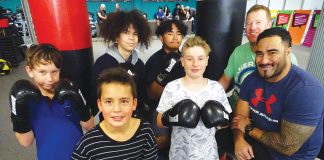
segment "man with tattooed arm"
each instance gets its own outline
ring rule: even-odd
[[[282,160],[287,159],[310,159],[314,160],[320,150],[323,138],[323,127],[324,89],[322,84],[310,74],[291,63],[291,38],[289,32],[281,28],[272,28],[266,30],[258,36],[255,62],[257,69],[246,78],[242,84],[231,128],[234,130],[235,154],[239,160],[248,159],[278,159]]]

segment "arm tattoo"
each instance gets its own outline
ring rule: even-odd
[[[281,125],[281,131],[277,132],[264,132],[261,136],[259,140],[260,141],[267,146],[281,153],[289,156],[295,153],[301,146],[310,136],[313,132],[314,132],[315,128],[314,126],[307,126],[289,122],[285,120],[282,120]]]

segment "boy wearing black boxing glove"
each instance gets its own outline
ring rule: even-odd
[[[62,58],[59,51],[53,46],[49,44],[40,44],[29,47],[26,56],[27,65],[25,70],[32,81],[24,80],[19,80],[11,88],[9,97],[11,108],[11,118],[13,125],[13,129],[17,139],[22,146],[27,147],[32,145],[35,138],[36,141],[37,153],[37,159],[42,160],[69,160],[76,144],[83,134],[81,126],[87,130],[91,129],[93,126],[93,118],[90,114],[89,110],[84,103],[80,103],[80,99],[79,94],[75,94],[74,99],[71,99],[68,95],[73,94],[69,88],[70,87],[65,87],[64,91],[68,91],[69,94],[64,94],[67,92],[61,92],[63,89],[59,76],[62,62]],[[78,110],[81,106],[84,110],[82,115]],[[55,87],[58,87],[56,91],[57,93],[55,97]]]

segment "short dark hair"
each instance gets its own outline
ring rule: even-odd
[[[100,98],[101,96],[102,90],[102,86],[103,84],[114,83],[112,82],[119,83],[125,85],[129,85],[131,88],[131,92],[134,98],[137,98],[136,84],[132,76],[128,74],[125,70],[119,67],[115,67],[117,68],[110,68],[103,70],[97,79],[97,98]]]
[[[40,44],[36,45],[31,45],[26,51],[26,55],[25,57],[27,65],[28,66],[31,68],[35,67],[35,65],[51,63],[54,63],[55,66],[60,69],[62,65],[63,60],[62,56],[60,52],[56,47],[51,44]]]
[[[257,43],[262,39],[264,38],[278,36],[281,38],[282,42],[286,44],[289,48],[290,47],[292,46],[291,42],[292,40],[290,34],[286,29],[279,27],[275,27],[273,28],[267,29],[262,32],[258,37],[257,39]]]
[[[132,10],[130,11],[123,11],[115,12],[108,14],[107,19],[103,21],[103,22],[100,27],[100,34],[104,39],[104,41],[108,43],[111,42],[115,42],[119,36],[122,32],[127,30],[131,24],[138,33],[138,41],[140,45],[144,44],[148,48],[151,37],[151,30],[147,21],[143,16],[138,10]]]
[[[172,24],[175,24],[176,26],[180,31],[183,36],[185,36],[187,34],[187,30],[188,28],[182,21],[178,20],[177,20],[171,19],[173,20],[166,20],[162,21],[158,27],[157,28],[155,32],[157,36],[160,36],[169,31],[172,30]]]

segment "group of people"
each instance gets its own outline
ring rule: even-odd
[[[194,33],[195,33],[196,12],[195,8],[191,8],[188,6],[184,7],[184,6],[177,3],[175,7],[172,12],[172,13],[167,5],[166,4],[162,10],[162,7],[160,6],[159,5],[158,10],[154,15],[154,19],[156,22],[158,27],[160,25],[161,21],[166,20],[174,19],[184,21],[182,22],[191,21],[192,25],[191,31]]]
[[[195,14],[195,9],[188,6],[185,7],[184,5],[179,5],[181,4],[177,3],[172,13],[172,17],[175,19],[184,21],[185,20],[192,20],[190,19],[194,18]]]
[[[62,61],[59,51],[51,44],[41,44],[29,47],[26,57],[27,64],[26,71],[32,81],[20,80],[15,83],[10,92],[11,117],[16,137],[21,145],[30,146],[36,140],[38,159],[170,159],[220,159],[216,138],[214,133],[224,128],[231,128],[234,136],[229,138],[234,140],[233,149],[236,159],[314,159],[319,152],[323,139],[324,89],[322,84],[311,75],[297,66],[296,60],[291,50],[291,38],[289,32],[281,28],[271,28],[270,10],[262,5],[254,5],[247,13],[245,24],[248,43],[238,46],[231,55],[223,75],[219,80],[211,79],[212,73],[205,73],[211,49],[206,41],[198,36],[187,38],[180,51],[180,46],[188,30],[181,20],[173,19],[163,20],[154,32],[162,43],[162,48],[153,54],[144,65],[136,48],[140,45],[149,46],[152,34],[147,22],[137,10],[116,12],[108,15],[102,25],[102,36],[108,45],[105,53],[97,59],[94,65],[91,86],[91,102],[86,102],[77,86],[70,81],[59,77]],[[234,98],[228,99],[225,92],[232,80],[235,85]],[[95,125],[92,117],[100,111],[100,123]],[[88,131],[83,136],[82,128]]]
[[[189,6],[184,7],[184,6],[177,3],[174,9],[173,9],[172,13],[167,5],[166,4],[162,10],[162,7],[160,6],[158,7],[158,11],[154,14],[154,18],[157,22],[158,26],[160,22],[167,19],[175,19],[184,21],[185,20],[194,20],[195,18],[195,14],[196,12],[194,8],[190,8]]]

